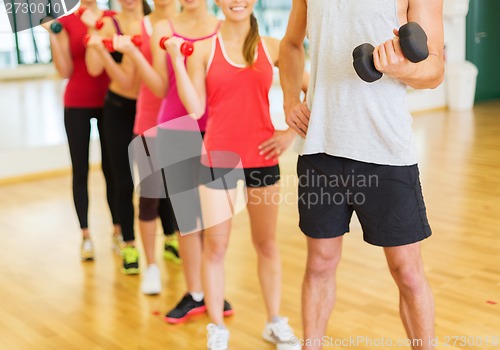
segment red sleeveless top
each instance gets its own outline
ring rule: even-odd
[[[204,142],[206,149],[209,153],[210,165],[204,157],[203,163],[212,167],[233,167],[234,163],[226,161],[212,151],[229,151],[238,154],[241,159],[243,168],[269,167],[278,164],[278,160],[274,159],[265,160],[265,156],[259,154],[258,146],[274,135],[274,127],[271,121],[269,101],[269,93],[273,80],[273,63],[267,51],[263,40],[259,43],[256,60],[253,65],[249,67],[232,63],[225,51],[220,33],[214,40],[213,54],[210,60],[206,79],[207,93],[207,102],[209,114]]]
[[[99,108],[103,106],[104,102],[104,98],[108,88],[110,80],[104,71],[99,77],[91,77],[87,71],[85,60],[86,49],[83,45],[83,39],[87,32],[87,26],[73,13],[57,19],[68,33],[71,55],[73,62],[73,72],[67,83],[64,96],[64,106],[72,108]],[[108,10],[103,10],[104,16],[111,16],[115,12]]]

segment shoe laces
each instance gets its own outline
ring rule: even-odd
[[[222,329],[217,326],[218,325],[212,324],[207,325],[208,336],[208,340],[207,345],[210,350],[228,350],[229,331],[226,329]]]
[[[138,257],[138,254],[136,248],[132,247],[127,247],[123,249],[122,252],[123,257],[126,262],[133,262],[137,261]]]
[[[189,309],[193,308],[196,303],[196,302],[192,297],[190,293],[187,293],[181,300],[178,304],[177,303],[176,309],[187,310],[191,310]]]
[[[284,342],[288,342],[292,341],[295,337],[293,330],[288,323],[288,318],[281,318],[279,321],[275,322],[269,324],[269,328],[280,341]]]

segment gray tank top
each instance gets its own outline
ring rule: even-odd
[[[406,86],[397,80],[386,76],[376,82],[370,84],[363,81],[356,74],[352,64],[352,50],[363,42],[368,42],[375,46],[393,37],[392,28],[399,28],[399,21],[397,11],[397,0],[308,0],[307,34],[310,42],[311,73],[307,102],[311,112],[309,127],[306,139],[300,138],[298,145],[300,154],[324,153],[370,163],[390,165],[412,165],[417,163],[416,149],[412,132],[412,118],[407,107]]]

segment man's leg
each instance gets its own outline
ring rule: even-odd
[[[400,315],[406,330],[408,336],[413,342],[412,349],[428,350],[433,349],[432,342],[434,335],[434,302],[432,292],[424,272],[423,263],[420,252],[420,242],[403,246],[384,248],[390,271],[398,287],[400,295]]]
[[[317,350],[322,349],[321,339],[325,334],[328,322],[335,303],[336,293],[336,270],[341,257],[342,245],[342,237],[338,237],[327,239],[317,239],[307,238],[308,248],[308,254],[306,270],[303,283],[302,298],[302,310],[304,337],[304,350]]]

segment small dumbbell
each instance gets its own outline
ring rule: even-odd
[[[111,38],[106,38],[102,39],[103,44],[108,51],[112,53],[116,51],[114,48],[113,43],[113,39]],[[141,46],[143,42],[143,39],[141,35],[135,35],[131,37],[131,42],[137,47]],[[83,40],[83,44],[86,48],[90,39],[90,35],[86,34]]]
[[[63,25],[58,21],[54,21],[50,26],[51,33],[58,34],[63,30]],[[40,24],[42,24],[48,21],[51,21],[55,19],[50,15],[48,15],[40,20]],[[76,16],[80,17],[86,9],[85,7],[80,7],[75,13]]]
[[[194,51],[194,46],[192,42],[186,41],[181,45],[180,49],[181,53],[186,57],[188,57],[192,55]],[[167,41],[172,37],[162,37],[160,40],[159,45],[161,49],[166,50],[166,41]]]
[[[404,55],[408,60],[414,63],[418,63],[428,58],[429,53],[427,43],[427,36],[425,32],[419,24],[415,22],[410,22],[400,27],[399,32],[400,44]],[[370,83],[375,81],[381,78],[383,74],[378,71],[375,67],[373,59],[374,46],[368,43],[364,43],[355,48],[353,52],[353,64],[356,72],[361,79]]]

